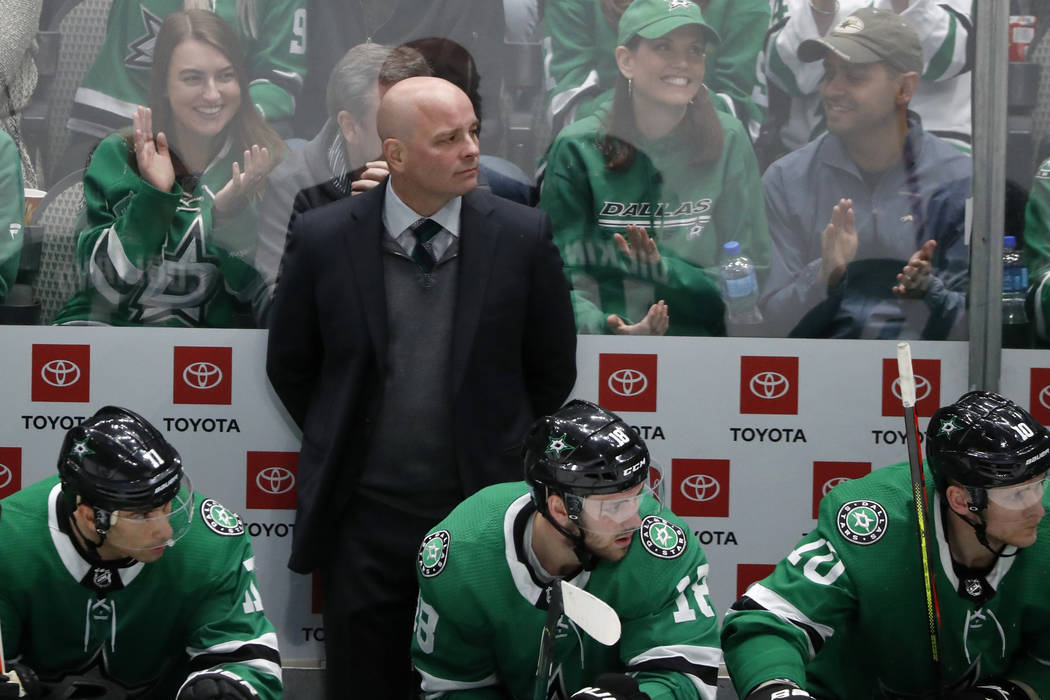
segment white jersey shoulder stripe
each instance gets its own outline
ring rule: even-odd
[[[754,583],[747,590],[745,594],[763,608],[783,619],[797,625],[802,625],[817,632],[824,641],[834,635],[834,628],[812,620],[784,598],[777,593],[763,586],[759,583]],[[809,638],[808,634],[805,634],[809,648],[810,660],[815,655],[815,651]],[[733,615],[736,611],[730,610],[727,615]]]
[[[627,664],[629,668],[658,660],[676,658],[685,659],[690,665],[718,669],[722,663],[723,659],[722,651],[718,648],[693,645],[678,644],[651,648],[631,659]],[[678,672],[687,677],[695,687],[703,700],[714,700],[717,692],[717,685],[711,685],[704,682],[695,675],[679,670]]]
[[[495,672],[478,681],[457,681],[438,677],[428,673],[416,667],[422,678],[421,685],[423,696],[428,700],[439,697],[444,693],[453,691],[468,690],[499,685],[499,676]]]

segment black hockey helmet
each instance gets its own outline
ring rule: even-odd
[[[179,492],[183,474],[181,457],[156,428],[141,416],[127,409],[107,405],[66,434],[58,461],[58,468],[64,492],[101,511],[110,512],[118,510],[148,511],[159,508],[172,501]]]
[[[1050,466],[1050,433],[1025,410],[1008,399],[991,392],[973,391],[965,394],[953,404],[940,408],[930,419],[926,433],[926,456],[938,488],[942,492],[950,480],[974,490],[994,488],[1022,483],[1046,472]]]
[[[538,419],[531,428],[524,442],[524,476],[531,489],[534,503],[540,512],[547,513],[547,495],[551,492],[561,495],[565,501],[571,518],[579,517],[581,499],[586,496],[622,492],[648,480],[650,459],[647,447],[634,430],[615,414],[593,403],[582,400],[573,400],[552,414]]]

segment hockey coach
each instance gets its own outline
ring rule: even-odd
[[[239,517],[214,500],[194,494],[178,453],[152,424],[128,409],[106,406],[66,434],[58,460],[58,473],[0,501],[0,620],[9,682],[0,684],[0,697],[18,681],[31,697],[120,699],[133,697],[186,700],[277,700],[282,694],[281,669],[276,634],[265,613],[256,580],[251,542]]]
[[[489,486],[464,501],[426,536],[420,549],[417,570],[420,591],[412,650],[424,697],[528,700],[532,697],[621,700],[714,699],[720,658],[716,615],[708,596],[706,559],[698,540],[679,518],[661,507],[648,490],[649,453],[642,439],[620,418],[593,403],[576,400],[536,422],[525,439],[524,481]],[[620,618],[622,634],[612,647],[597,643],[567,615],[548,621],[548,591],[559,578],[607,602]],[[537,659],[546,623],[553,636],[553,647],[545,647],[546,674],[537,673]]]
[[[929,555],[923,564],[908,463],[890,466],[832,489],[821,501],[818,524],[766,579],[752,585],[728,612],[721,635],[726,664],[740,698],[750,700],[816,698],[945,698],[956,700],[1032,700],[1050,697],[1050,595],[1046,594],[1050,565],[1050,531],[1045,516],[1044,486],[1050,461],[1050,433],[1024,409],[995,393],[971,392],[933,414],[926,430],[927,481],[933,484],[926,529]]]

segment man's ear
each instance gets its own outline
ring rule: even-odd
[[[896,103],[901,106],[906,106],[913,97],[918,87],[920,78],[919,73],[914,71],[901,74],[900,81],[896,97]]]
[[[562,526],[567,526],[570,522],[569,516],[563,499],[559,494],[550,493],[547,498],[547,504],[548,510],[554,520]]]
[[[382,144],[382,149],[384,158],[390,171],[403,172],[405,168],[405,162],[406,150],[404,145],[399,138],[390,137],[384,140]]]
[[[357,143],[359,139],[359,127],[356,120],[350,112],[346,110],[340,110],[337,114],[336,118],[343,138],[346,143]]]
[[[945,499],[952,510],[960,515],[967,516],[972,512],[969,509],[969,494],[965,488],[954,485],[948,485],[945,494]]]

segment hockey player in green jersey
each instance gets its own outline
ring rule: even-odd
[[[189,700],[277,700],[282,694],[281,669],[275,631],[266,616],[256,582],[251,542],[239,517],[214,500],[194,494],[177,452],[148,421],[127,409],[107,406],[67,432],[58,460],[58,476],[46,479],[0,501],[0,614],[4,655],[28,687],[34,674],[51,694],[43,697],[143,698]]]
[[[215,12],[191,10],[168,15],[157,36],[149,108],[139,107],[135,113],[133,134],[121,132],[107,137],[96,150],[84,178],[86,227],[76,243],[83,285],[53,320],[57,324],[156,325],[191,327],[233,327],[248,310],[261,304],[267,292],[253,264],[257,231],[254,201],[262,191],[266,175],[283,154],[284,144],[248,101],[248,81],[234,31]]]
[[[921,559],[908,464],[894,465],[834,488],[821,501],[818,524],[766,579],[752,585],[727,614],[721,634],[726,664],[740,698],[751,700],[815,698],[940,698],[956,700],[1033,700],[1050,697],[1050,602],[1045,588],[1050,566],[1050,527],[1045,519],[1044,485],[1050,461],[1050,433],[1024,409],[995,393],[971,392],[933,414],[926,429],[927,481],[933,483],[928,530],[932,537],[929,566],[939,602],[938,662],[933,661]]]
[[[648,492],[649,454],[643,440],[619,417],[589,402],[576,400],[534,423],[524,443],[525,481],[491,486],[466,499],[423,540],[418,559],[419,599],[412,646],[413,661],[422,678],[422,691],[426,698],[530,699],[538,689],[545,698],[675,699],[714,698],[720,657],[716,616],[707,593],[708,564],[697,539],[680,520],[660,506]],[[537,656],[546,618],[546,591],[556,579],[566,580],[600,598],[617,612],[622,624],[622,638],[612,647],[602,646],[564,616],[557,623],[549,684],[537,687]]]

